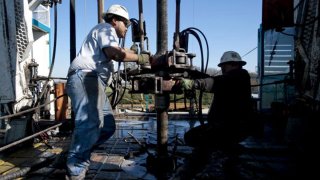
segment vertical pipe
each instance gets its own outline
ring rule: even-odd
[[[265,57],[264,50],[264,38],[265,34],[264,30],[261,25],[258,32],[258,38],[259,42],[258,47],[258,60],[261,62],[258,62],[258,69],[259,79],[260,83],[265,83],[263,82],[264,78],[264,62],[265,60],[264,55]],[[264,103],[262,99],[261,99],[259,104],[258,107],[260,111],[263,107],[263,103]],[[259,97],[262,97],[262,88],[264,87],[259,86]]]
[[[165,54],[168,48],[168,40],[167,36],[168,32],[167,15],[167,0],[157,0],[157,53],[155,54],[160,55]]]
[[[170,97],[168,93],[163,93],[165,94],[156,94],[155,97],[156,98],[155,105],[157,108],[157,144],[158,156],[161,157],[166,157],[168,156],[167,152],[168,130],[168,109],[169,105]],[[168,32],[167,7],[167,0],[157,0],[157,51],[156,55],[162,56],[166,54],[168,47],[168,40],[167,36]]]
[[[168,111],[170,99],[169,93],[166,93],[162,94],[157,94],[155,104],[157,112],[157,151],[158,155],[160,158],[167,157],[168,155],[167,147],[168,141]]]
[[[143,51],[144,51],[144,26],[143,11],[143,7],[142,0],[139,0],[139,25],[140,41],[140,50]]]
[[[180,24],[180,4],[181,0],[176,0],[176,25],[175,23],[176,27],[174,37],[174,46],[173,48],[177,51],[179,51],[180,45],[179,40]]]
[[[167,153],[168,131],[168,109],[169,105],[170,97],[168,93],[163,93],[165,94],[157,94],[155,95],[156,101],[155,103],[157,107],[157,142],[158,156],[161,157],[168,157]],[[161,56],[166,54],[168,47],[168,25],[167,4],[167,0],[157,0],[157,51],[156,55],[157,55]]]
[[[76,34],[75,17],[75,0],[70,0],[70,63],[72,62],[76,55]]]
[[[104,10],[104,1],[102,0],[98,0],[97,4],[98,2],[98,23],[104,22],[103,21],[102,14]]]
[[[168,136],[168,114],[165,109],[160,109],[158,110],[157,111],[157,148],[158,155],[159,157],[163,157],[167,156],[167,152]]]

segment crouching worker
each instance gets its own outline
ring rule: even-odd
[[[250,116],[252,112],[251,97],[251,92],[250,77],[248,71],[242,68],[247,63],[243,61],[238,53],[233,51],[226,51],[223,55],[218,65],[222,71],[222,75],[220,75],[203,79],[190,80],[186,79],[180,81],[179,86],[185,90],[190,90],[193,88],[204,90],[206,92],[214,93],[214,95],[208,115],[208,123],[196,127],[191,129],[185,133],[184,138],[186,144],[192,147],[210,149],[224,149],[231,148],[243,140],[247,137],[250,120]]]

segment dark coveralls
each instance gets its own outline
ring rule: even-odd
[[[252,109],[251,100],[251,89],[249,73],[244,69],[238,69],[230,71],[226,74],[208,78],[195,80],[195,89],[202,89],[206,92],[211,92],[215,94],[208,115],[208,123],[196,127],[191,129],[185,134],[184,138],[187,145],[194,147],[217,148],[222,149],[231,147],[245,139],[248,135],[250,125]]]

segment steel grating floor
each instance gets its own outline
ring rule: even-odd
[[[183,135],[189,128],[198,125],[198,122],[190,120],[169,120],[168,131],[168,152],[174,159],[175,164],[173,170],[168,172],[165,179],[236,179],[264,179],[281,179],[285,178],[294,179],[298,177],[307,177],[313,173],[312,168],[307,164],[309,156],[297,151],[286,144],[269,138],[270,134],[266,133],[263,137],[250,137],[241,143],[242,149],[233,167],[232,176],[222,168],[225,163],[227,158],[223,152],[213,152],[208,155],[206,161],[202,163],[193,161],[189,159],[197,159],[197,155],[192,148],[188,147],[183,144]],[[85,179],[163,179],[149,169],[147,164],[148,154],[157,154],[157,148],[156,119],[151,117],[144,120],[117,120],[117,129],[113,137],[93,151],[91,158],[91,164]],[[28,179],[64,179],[65,175],[65,153],[70,142],[70,133],[58,133],[45,143],[35,143],[31,146],[24,145],[24,146],[2,153],[0,161],[0,172],[2,175],[0,179],[13,179],[17,178]],[[190,175],[190,168],[195,169],[196,165],[200,167],[198,171]],[[189,172],[188,177],[184,172]]]

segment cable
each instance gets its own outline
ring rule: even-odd
[[[254,50],[258,48],[256,47],[252,49],[248,52],[242,56],[240,57],[242,58],[254,51]]]

